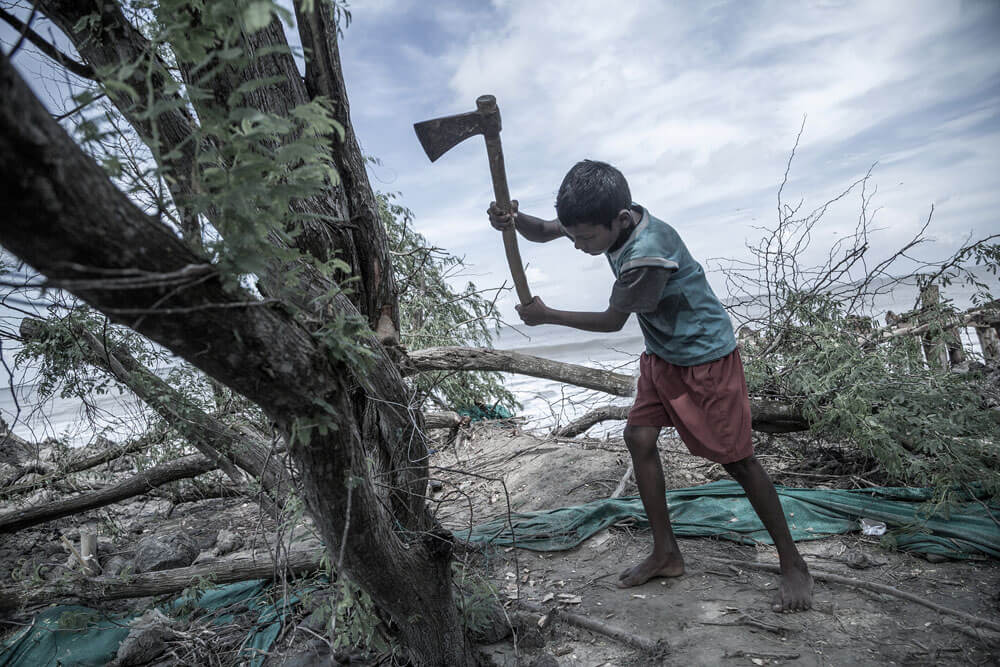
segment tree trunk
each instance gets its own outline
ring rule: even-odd
[[[451,536],[438,527],[423,502],[426,479],[426,446],[413,427],[387,430],[393,423],[369,410],[369,401],[379,402],[386,394],[360,395],[353,381],[357,373],[323,346],[287,311],[231,286],[160,223],[138,210],[55,123],[2,55],[0,60],[0,176],[7,205],[0,243],[59,286],[75,294],[116,321],[132,327],[259,405],[285,436],[302,475],[306,503],[337,566],[342,567],[395,622],[404,644],[413,651],[415,660],[425,664],[469,664],[471,660],[453,601],[450,571]],[[381,483],[372,480],[369,451],[389,452],[396,495],[402,501],[385,503]],[[119,276],[135,276],[138,269],[145,276],[169,276],[173,282],[123,289]],[[371,383],[405,396],[402,384],[389,375],[377,375]],[[393,413],[397,419],[410,415],[405,404]],[[315,428],[336,418],[336,430]],[[178,290],[177,278],[196,274]],[[348,315],[347,305],[336,303]]]
[[[0,533],[10,533],[45,522],[112,504],[144,493],[152,489],[170,482],[194,477],[217,468],[214,462],[200,454],[194,454],[150,468],[123,481],[92,493],[88,493],[42,505],[16,510],[0,515]]]

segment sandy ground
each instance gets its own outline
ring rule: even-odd
[[[499,665],[709,665],[1000,664],[999,635],[973,629],[966,622],[899,598],[817,581],[813,611],[778,615],[769,610],[777,576],[713,559],[776,564],[775,549],[708,539],[681,539],[688,572],[678,579],[652,581],[634,589],[620,590],[613,584],[622,569],[645,556],[652,543],[649,531],[613,525],[569,552],[545,553],[508,549],[460,550],[459,558],[490,581],[519,632],[484,650]],[[432,460],[432,476],[441,486],[431,497],[440,520],[453,529],[481,523],[507,512],[546,509],[583,503],[609,496],[625,472],[628,456],[621,440],[559,440],[522,433],[515,426],[477,426],[456,443],[441,442]],[[102,554],[127,553],[141,535],[180,527],[190,532],[203,550],[210,550],[220,529],[239,531],[249,546],[262,543],[273,529],[255,507],[238,499],[216,499],[177,506],[171,514],[169,501],[144,499],[112,513],[104,509],[0,538],[0,576],[9,583],[13,574],[58,573],[68,560],[59,540],[85,521],[103,521],[116,529],[102,540]],[[854,534],[800,543],[800,548],[812,569],[893,586],[946,606],[1000,623],[1000,563],[990,560],[932,563],[918,557],[883,549],[876,539]],[[724,477],[720,467],[690,456],[678,440],[664,437],[660,444],[668,488],[691,486]],[[607,635],[578,628],[556,613],[539,629],[537,617],[520,613],[514,599],[580,615],[646,640],[662,642],[658,652],[641,651]],[[277,646],[274,664],[332,664],[328,662],[287,661],[310,637],[291,626]],[[761,459],[774,470],[797,458],[780,445],[762,443]],[[844,477],[776,473],[774,478],[784,483],[828,484]],[[5,619],[7,633],[28,618]],[[142,603],[134,601],[109,605],[109,611]],[[831,458],[845,457],[835,447]]]
[[[678,579],[656,580],[630,590],[615,587],[618,572],[646,555],[651,546],[650,533],[612,526],[568,552],[548,553],[503,549],[489,551],[478,559],[500,593],[552,608],[562,598],[561,608],[665,645],[662,654],[652,655],[557,619],[547,630],[523,632],[525,641],[517,647],[509,640],[489,647],[492,657],[502,665],[530,664],[545,652],[563,666],[769,664],[826,665],[871,664],[996,664],[1000,658],[996,635],[972,629],[963,621],[897,597],[816,581],[813,611],[778,615],[769,608],[777,582],[777,575],[723,563],[715,559],[777,564],[777,552],[768,545],[747,546],[715,539],[680,539],[688,572]],[[625,471],[628,456],[621,441],[557,441],[508,431],[504,433],[483,432],[437,455],[438,475],[447,482],[439,495],[449,501],[440,509],[444,522],[453,524],[480,523],[507,510],[523,511],[572,505],[608,497]],[[955,609],[1000,622],[1000,564],[993,560],[937,563],[879,547],[878,539],[856,533],[798,544],[811,569],[892,586]],[[677,439],[662,438],[661,451],[669,489],[703,483],[723,476],[718,467],[689,455]],[[454,472],[459,460],[463,469],[476,471],[477,478]],[[447,498],[451,486],[465,493],[460,499]]]

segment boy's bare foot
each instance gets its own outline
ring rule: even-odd
[[[801,562],[781,572],[779,589],[772,606],[772,610],[776,612],[791,612],[811,609],[813,588],[813,580],[804,562]]]
[[[662,557],[651,555],[640,563],[622,572],[617,583],[618,588],[626,588],[641,585],[653,578],[660,577],[674,577],[681,576],[684,572],[684,562],[680,553],[672,553]]]

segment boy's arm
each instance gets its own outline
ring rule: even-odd
[[[516,306],[517,311],[525,323],[531,326],[542,324],[554,324],[594,332],[615,332],[621,330],[631,313],[617,310],[610,305],[604,312],[585,312],[557,310],[546,306],[540,298],[536,296],[529,304]]]
[[[673,269],[667,269],[657,266],[644,266],[624,272],[616,281],[613,287],[608,308],[602,312],[587,312],[565,311],[549,308],[538,296],[529,303],[515,308],[523,320],[527,325],[554,324],[595,332],[613,332],[621,330],[632,312],[641,313],[654,312],[657,308],[665,285],[673,273]]]
[[[509,213],[500,211],[493,201],[487,212],[492,226],[498,230],[503,231],[511,225],[512,217],[515,229],[527,240],[535,242],[547,242],[566,235],[558,219],[547,220],[526,214],[518,211],[518,202],[515,200],[511,202],[512,207]]]

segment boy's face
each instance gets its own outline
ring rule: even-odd
[[[564,227],[565,232],[573,241],[576,248],[590,255],[599,255],[604,253],[615,244],[624,228],[632,223],[631,212],[623,210],[612,221],[610,226],[599,223],[581,223]]]

